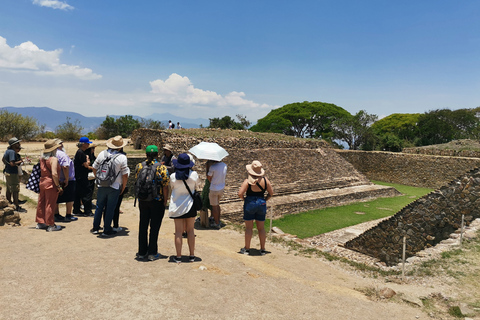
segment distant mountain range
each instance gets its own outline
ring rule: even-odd
[[[9,112],[14,112],[19,114],[37,119],[39,125],[45,125],[47,131],[54,131],[56,127],[66,122],[69,117],[71,122],[79,121],[80,125],[84,128],[83,133],[93,132],[97,129],[106,118],[107,117],[87,117],[75,112],[59,111],[46,107],[2,107],[0,110],[6,110]],[[199,128],[201,124],[204,127],[208,127],[211,122],[207,119],[191,119],[180,117],[167,113],[156,113],[144,118],[162,122],[162,123],[168,127],[168,121],[171,120],[175,123],[179,122],[183,128]],[[124,115],[108,115],[112,117],[117,118]],[[131,115],[136,119],[142,119],[142,117]]]

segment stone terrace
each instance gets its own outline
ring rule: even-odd
[[[158,130],[138,129],[132,135],[132,140],[136,147],[143,148],[150,144],[161,146],[167,143],[174,147],[176,155],[186,151],[202,141],[215,142],[222,146],[230,153],[224,160],[228,167],[228,171],[224,198],[222,202],[222,214],[228,219],[241,221],[242,204],[237,194],[241,184],[247,176],[245,166],[255,160],[259,160],[264,166],[267,176],[272,183],[276,196],[268,203],[275,217],[329,206],[333,206],[359,200],[372,198],[399,195],[395,189],[388,187],[375,186],[362,174],[340,156],[323,141],[303,139],[279,140],[254,137],[232,137],[236,132],[232,131],[232,136],[224,137],[213,137],[217,130],[204,129],[207,137],[199,138],[174,130],[162,131]],[[195,167],[201,178],[206,179],[204,160],[200,160]],[[132,164],[140,159],[131,159]],[[212,132],[212,138],[207,135]]]

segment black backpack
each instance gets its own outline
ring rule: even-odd
[[[141,163],[142,167],[137,176],[137,179],[135,183],[135,198],[144,201],[151,201],[155,199],[158,195],[160,183],[156,177],[157,169],[162,163],[157,162],[148,166],[145,160],[144,162]]]
[[[120,154],[113,155],[109,153],[105,150],[106,154],[107,153],[104,159],[100,164],[98,169],[96,173],[96,182],[99,187],[110,187],[115,181],[119,173],[115,173],[115,166],[114,161]]]

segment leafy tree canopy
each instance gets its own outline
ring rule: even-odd
[[[372,150],[375,144],[373,140],[375,139],[371,126],[376,120],[377,116],[372,114],[368,114],[365,110],[361,110],[353,116],[336,119],[333,124],[334,132],[334,137],[339,140],[343,141],[348,144],[350,150],[356,150],[361,149],[368,150]]]
[[[222,118],[209,118],[210,123],[208,128],[232,129],[238,130],[242,130],[247,129],[247,128],[250,124],[250,123],[245,117],[241,115],[237,115],[238,120],[239,119],[240,123],[236,121],[229,116],[225,116]]]
[[[77,119],[73,122],[71,122],[69,117],[67,117],[66,122],[56,127],[55,133],[56,137],[57,137],[65,141],[77,141],[81,137],[83,128],[80,124],[79,120]]]
[[[13,112],[9,112],[6,110],[0,110],[0,140],[6,141],[12,137],[16,137],[20,139],[28,140],[40,133],[41,129],[37,123],[37,120],[32,117],[24,116],[20,114]]]
[[[306,102],[288,104],[280,108],[272,110],[263,118],[258,120],[257,124],[253,126],[250,130],[257,132],[270,132],[281,133],[297,137],[320,138],[330,140],[333,138],[333,131],[332,124],[334,120],[338,119],[351,117],[350,113],[344,109],[336,105],[322,102]]]
[[[129,136],[136,129],[140,128],[141,124],[139,120],[134,119],[132,115],[125,115],[115,119],[114,117],[106,116],[106,118],[97,130],[96,134],[99,139],[107,139],[115,136],[120,135],[125,138]]]

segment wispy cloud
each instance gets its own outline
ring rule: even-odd
[[[44,7],[48,7],[50,8],[63,10],[65,11],[72,10],[75,8],[65,2],[57,0],[33,0],[33,4]]]
[[[233,91],[224,96],[212,91],[195,88],[188,77],[183,77],[173,72],[165,81],[158,79],[154,81],[150,82],[152,96],[150,98],[152,102],[164,104],[176,104],[182,106],[190,106],[194,105],[201,106],[226,107],[232,107],[232,106],[252,109],[265,108],[272,108],[272,106],[264,104],[259,104],[244,98],[246,93]]]
[[[35,44],[30,41],[25,42],[12,48],[7,44],[6,39],[0,36],[0,69],[6,69],[14,72],[17,71],[32,72],[45,75],[61,76],[70,75],[85,80],[99,79],[103,76],[94,73],[90,68],[83,68],[73,65],[68,65],[60,63],[61,48],[53,51],[46,51],[38,48]]]

